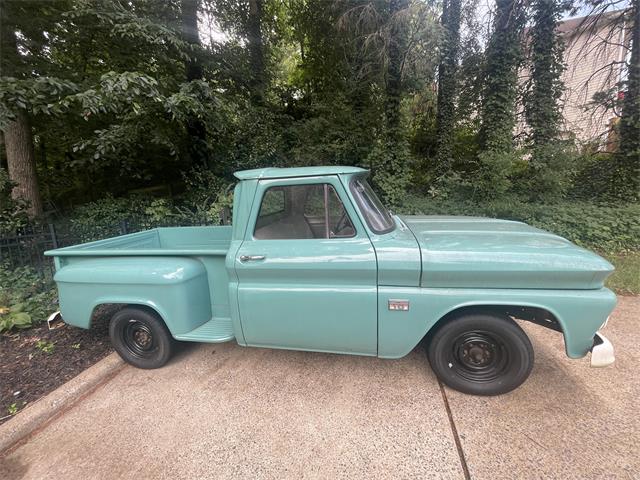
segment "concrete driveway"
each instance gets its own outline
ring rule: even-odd
[[[0,458],[0,479],[226,478],[478,478],[640,478],[640,423],[638,412],[640,393],[640,334],[637,327],[640,297],[622,297],[605,333],[616,346],[617,363],[607,369],[590,369],[588,359],[573,361],[565,357],[560,335],[533,325],[525,325],[536,350],[536,365],[530,379],[512,394],[490,398],[472,397],[441,387],[427,365],[425,354],[419,350],[397,361],[332,355],[244,348],[233,344],[188,346],[166,368],[149,372],[128,367],[79,403]]]

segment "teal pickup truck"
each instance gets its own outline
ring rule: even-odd
[[[367,171],[356,167],[311,167],[303,168],[270,168],[236,172],[238,183],[234,191],[233,226],[161,228],[45,252],[54,257],[61,314],[67,324],[89,329],[94,309],[103,304],[121,304],[110,322],[110,335],[116,351],[128,362],[140,368],[160,368],[171,356],[174,340],[212,343],[236,340],[239,345],[362,355],[393,359],[405,356],[424,340],[432,369],[445,384],[469,394],[494,395],[508,392],[524,382],[533,367],[534,353],[530,340],[514,319],[528,321],[562,333],[568,357],[579,358],[591,353],[592,366],[606,366],[614,361],[612,345],[597,331],[605,324],[616,302],[616,296],[602,284],[614,268],[604,259],[560,237],[518,222],[474,217],[432,216],[394,216],[384,207],[367,182]]]

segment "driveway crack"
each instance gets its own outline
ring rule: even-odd
[[[452,433],[458,454],[463,472],[465,480],[470,480],[471,478],[470,474],[464,453],[457,429],[454,421],[452,413],[444,387],[441,381],[438,379],[438,384],[440,389],[445,407],[448,417]]]

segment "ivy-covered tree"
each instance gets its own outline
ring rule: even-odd
[[[443,32],[442,44],[438,69],[438,84],[436,130],[436,174],[439,178],[450,172],[455,134],[454,130],[456,125],[456,102],[458,90],[458,69],[460,41],[461,8],[462,0],[444,0],[441,21]]]
[[[564,44],[557,29],[558,23],[563,10],[563,0],[533,0],[532,5],[532,27],[528,30],[530,77],[530,87],[524,98],[525,115],[530,132],[530,137],[534,150],[548,145],[558,140],[562,118],[560,102],[564,87],[561,77],[564,70],[563,56]]]
[[[628,71],[628,76],[625,89],[620,122],[620,142],[619,151],[616,159],[618,164],[618,178],[613,193],[619,198],[635,200],[640,200],[640,0],[633,0],[629,14],[629,21],[631,25],[630,46],[630,57]]]
[[[518,84],[518,70],[522,61],[521,37],[524,24],[524,6],[521,0],[496,0],[496,10],[493,30],[487,49],[484,76],[484,86],[481,110],[481,125],[479,135],[480,148],[485,152],[506,153],[511,152],[513,147],[513,133],[516,121],[515,112]]]
[[[524,4],[522,0],[496,0],[496,10],[492,34],[487,48],[484,75],[484,84],[480,115],[481,119],[479,134],[479,169],[472,187],[476,194],[485,197],[492,197],[500,195],[508,191],[511,185],[511,175],[514,161],[513,152],[514,143],[513,136],[516,120],[515,112],[518,89],[518,71],[522,61],[521,39],[524,23]]]
[[[523,97],[523,104],[528,130],[528,145],[530,152],[524,177],[521,182],[532,200],[547,199],[563,196],[570,185],[572,165],[567,142],[562,140],[562,114],[560,101],[564,91],[564,84],[561,77],[565,67],[563,60],[564,42],[558,30],[558,24],[566,4],[565,0],[533,0],[532,5],[532,23],[527,32],[529,77]]]

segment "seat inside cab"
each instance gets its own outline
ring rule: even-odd
[[[254,233],[254,239],[315,239],[345,237],[355,236],[355,229],[338,195],[330,184],[309,184],[268,188],[263,197]]]

